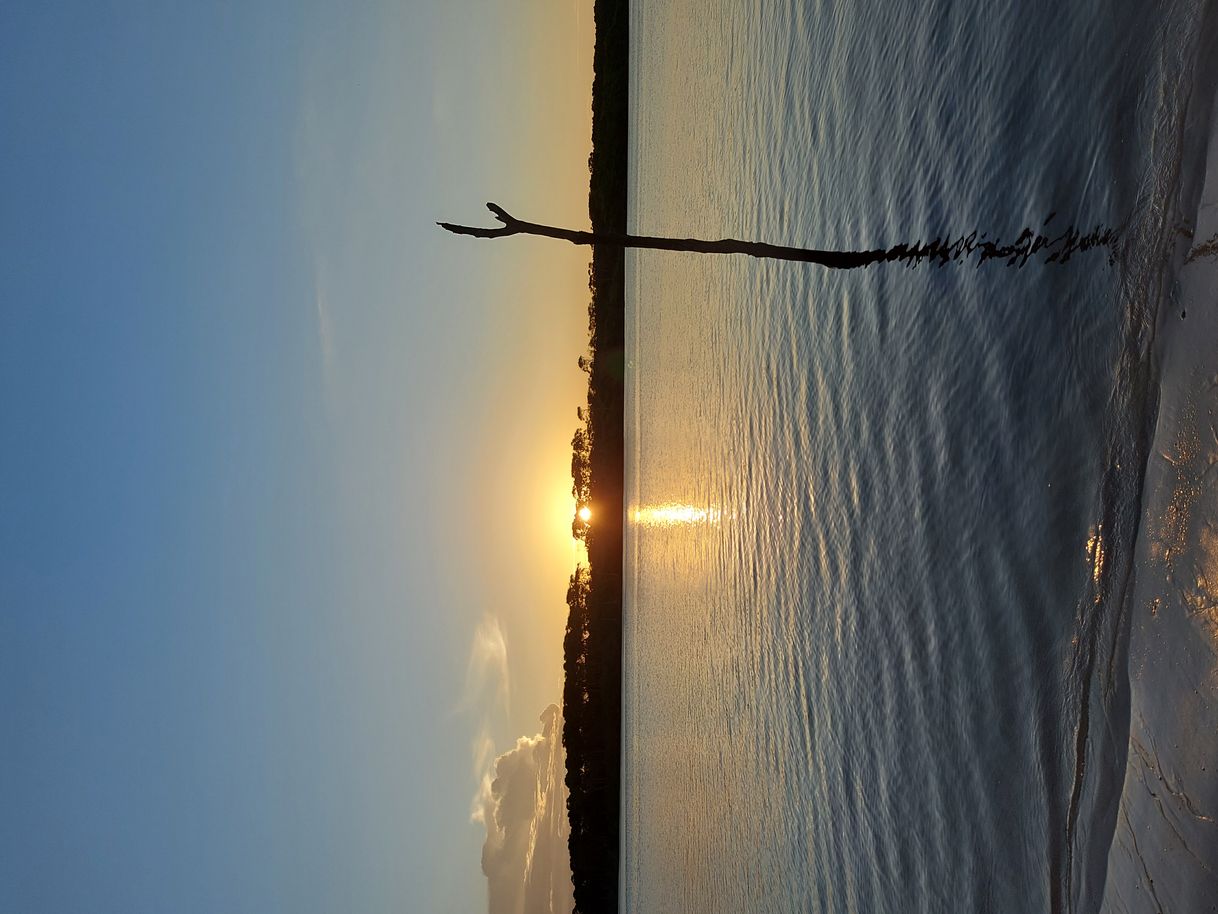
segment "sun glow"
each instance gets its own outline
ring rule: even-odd
[[[579,508],[578,512],[578,516],[581,521],[585,523],[589,523],[591,516],[591,509],[586,505]]]

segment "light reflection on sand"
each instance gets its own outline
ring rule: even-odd
[[[1103,524],[1091,527],[1085,549],[1088,562],[1092,571],[1092,580],[1095,587],[1095,603],[1100,604],[1103,595],[1100,586],[1107,560],[1103,530]]]

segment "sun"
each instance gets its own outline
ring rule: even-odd
[[[591,509],[586,505],[579,508],[578,513],[578,518],[586,524],[591,519]]]

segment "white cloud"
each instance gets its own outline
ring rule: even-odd
[[[498,711],[506,717],[511,702],[506,640],[497,618],[488,614],[476,628],[471,645],[464,692],[458,710],[479,712],[482,720],[470,745],[474,772],[479,784],[471,812],[471,820],[484,826],[486,833],[482,854],[482,869],[488,880],[488,903],[490,914],[570,914],[574,905],[568,843],[570,827],[566,809],[565,756],[561,741],[562,719],[558,705],[551,705],[541,714],[542,732],[518,738],[514,747],[496,757],[491,722]]]
[[[562,717],[558,705],[551,705],[541,714],[542,733],[519,738],[514,748],[500,755],[483,775],[480,791],[475,799],[473,818],[487,829],[482,855],[482,869],[488,880],[488,914],[570,914],[574,904],[568,844],[569,824],[566,807],[565,756],[561,741]]]

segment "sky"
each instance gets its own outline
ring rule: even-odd
[[[443,234],[435,220],[486,224],[488,199],[525,219],[586,227],[592,33],[590,1],[568,0],[355,2],[77,3],[21,1],[0,5],[0,692],[0,909],[29,912],[482,911],[489,905],[480,855],[512,844],[508,823],[488,837],[485,819],[517,778],[554,772],[552,703],[560,701],[565,582],[578,555],[570,536],[569,444],[585,383],[575,361],[587,345],[587,252],[541,239],[476,240]]]

